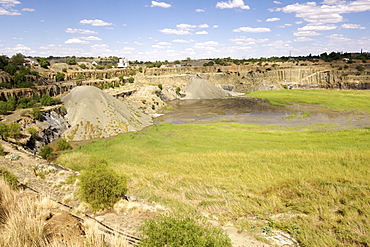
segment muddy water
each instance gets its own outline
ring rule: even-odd
[[[249,97],[234,97],[236,98],[213,99],[191,100],[174,100],[167,103],[174,109],[170,110],[164,110],[161,112],[163,115],[155,119],[155,123],[161,123],[166,122],[176,124],[195,123],[202,124],[220,122],[233,122],[250,124],[269,125],[296,126],[301,126],[324,124],[328,124],[334,129],[339,129],[356,128],[366,126],[370,126],[370,114],[354,112],[343,112],[335,110],[329,110],[322,106],[312,105],[295,104],[282,107],[269,105],[267,100]]]

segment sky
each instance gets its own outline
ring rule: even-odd
[[[351,52],[370,51],[370,0],[326,0],[316,1],[294,0],[178,0],[153,1],[145,0],[0,0],[0,53],[9,56],[19,53],[29,56],[51,56],[104,57],[111,56],[124,57],[130,60],[149,61],[180,60],[189,58],[194,59],[219,58],[230,57],[236,59],[281,56],[295,56],[316,55],[326,52]]]

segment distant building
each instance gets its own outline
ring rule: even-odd
[[[118,63],[117,68],[125,68],[129,66],[129,62],[128,59],[124,58],[120,58]]]

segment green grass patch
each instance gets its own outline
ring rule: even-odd
[[[370,244],[370,128],[334,131],[316,131],[309,129],[300,131],[284,129],[278,126],[263,126],[232,123],[220,123],[205,125],[182,125],[162,124],[153,126],[141,132],[125,134],[110,140],[100,140],[61,155],[59,162],[66,166],[73,167],[77,164],[84,164],[87,157],[92,156],[102,157],[119,173],[123,173],[129,177],[128,192],[149,201],[156,201],[166,206],[179,209],[206,211],[225,222],[230,221],[246,230],[250,230],[257,235],[268,230],[281,229],[294,235],[303,246],[325,246],[356,245],[361,246]],[[274,224],[269,224],[267,220],[274,218]],[[254,215],[260,215],[257,220]]]
[[[247,95],[249,96],[268,99],[272,105],[282,106],[289,105],[293,103],[313,104],[322,105],[331,109],[335,109],[343,111],[353,111],[353,110],[366,112],[370,112],[370,91],[366,90],[298,90],[280,90],[276,91],[264,91],[252,92]]]

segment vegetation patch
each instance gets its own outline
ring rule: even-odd
[[[312,104],[322,105],[328,108],[343,111],[355,111],[370,112],[370,92],[365,90],[362,91],[356,90],[291,90],[281,90],[277,91],[259,91],[249,93],[248,96],[263,98],[269,100],[270,104],[274,105],[281,106],[289,105],[293,103]]]
[[[334,131],[291,130],[276,126],[259,126],[223,122],[223,123],[204,125],[182,125],[162,124],[153,126],[142,132],[125,134],[113,139],[95,141],[90,145],[80,147],[60,157],[60,163],[68,166],[67,160],[73,161],[70,167],[94,155],[103,158],[117,171],[124,171],[131,181],[128,185],[129,192],[149,201],[156,201],[166,206],[183,210],[199,210],[218,217],[220,221],[232,221],[236,225],[257,235],[269,231],[281,230],[292,233],[303,246],[335,246],[343,244],[356,245],[360,243],[370,244],[370,200],[370,184],[369,180],[370,170],[368,163],[370,159],[369,128]],[[267,219],[274,219],[274,224],[268,224]],[[261,215],[257,220],[254,215]],[[287,217],[277,217],[283,214]]]

